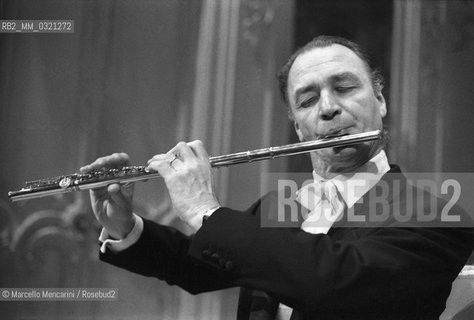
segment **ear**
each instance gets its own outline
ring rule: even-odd
[[[296,132],[298,136],[300,141],[302,142],[305,141],[302,133],[297,122],[294,120],[293,119],[293,124]]]
[[[376,98],[378,102],[379,106],[379,113],[382,119],[383,118],[386,116],[387,112],[387,111],[385,99],[382,93],[381,92],[377,94],[376,93]]]

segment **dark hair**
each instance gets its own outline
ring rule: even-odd
[[[315,48],[324,48],[336,44],[338,44],[346,47],[353,51],[362,61],[366,67],[374,91],[377,95],[383,90],[383,77],[379,71],[371,67],[370,60],[367,54],[361,49],[359,45],[345,38],[333,36],[322,35],[315,38],[292,54],[292,55],[281,69],[277,76],[281,97],[288,107],[289,117],[292,118],[291,109],[289,105],[287,87],[288,89],[288,80],[289,72],[294,62],[298,56]]]

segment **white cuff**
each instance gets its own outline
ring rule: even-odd
[[[194,231],[198,231],[202,225],[203,223],[204,216],[209,216],[213,213],[218,209],[221,207],[219,206],[207,210],[203,212],[197,214],[187,221],[187,223]]]
[[[114,253],[124,250],[136,243],[140,237],[143,231],[143,222],[142,218],[134,213],[135,221],[134,227],[132,229],[129,234],[126,235],[125,238],[118,240],[109,239],[109,235],[105,228],[102,229],[99,239],[102,243],[100,250],[102,253],[106,253],[106,248],[108,248]]]

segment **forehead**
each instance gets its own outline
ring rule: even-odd
[[[367,67],[363,61],[353,51],[346,47],[338,44],[334,44],[330,46],[321,48],[315,48],[301,54],[296,58],[290,70],[288,79],[290,91],[303,82],[312,81],[323,81],[327,78],[335,74],[349,72],[363,79],[368,79]]]

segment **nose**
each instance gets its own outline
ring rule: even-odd
[[[319,114],[321,119],[327,121],[334,119],[337,115],[341,114],[342,110],[340,106],[338,104],[335,98],[330,92],[326,91],[322,91],[321,94],[320,103]]]

